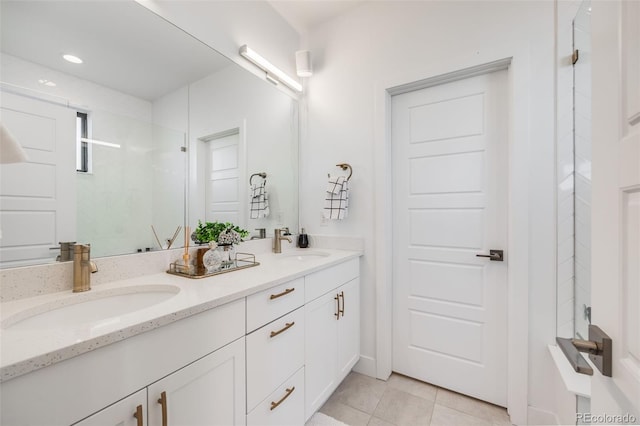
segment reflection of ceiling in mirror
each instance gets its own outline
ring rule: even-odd
[[[129,1],[104,2],[94,1],[4,1],[0,2],[1,10],[1,44],[3,52],[63,72],[79,77],[146,100],[152,101],[172,91],[204,77],[230,64],[229,60],[135,2]],[[66,52],[82,58],[84,63],[79,65],[66,62],[62,57]]]

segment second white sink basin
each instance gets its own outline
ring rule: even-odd
[[[307,261],[315,260],[320,258],[329,257],[330,253],[320,251],[310,250],[306,250],[302,249],[304,250],[299,250],[287,251],[279,255],[286,259],[294,260],[302,262]]]
[[[143,286],[132,286],[99,291],[94,290],[84,293],[76,294],[30,308],[15,314],[2,321],[1,328],[12,330],[30,330],[57,329],[82,326],[88,324],[117,317],[150,307],[163,302],[177,295],[180,291],[180,287],[169,285],[147,285]]]

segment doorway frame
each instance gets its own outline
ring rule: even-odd
[[[507,69],[508,89],[508,196],[508,280],[507,385],[508,396],[507,409],[514,424],[526,424],[528,419],[529,321],[529,270],[528,266],[529,246],[529,132],[529,52],[517,49],[507,49],[507,54],[497,55],[489,61],[480,62],[476,59],[454,58],[441,65],[436,63],[431,71],[404,75],[392,81],[376,84],[374,112],[375,116],[374,141],[373,145],[376,193],[374,203],[375,228],[376,324],[376,377],[385,380],[389,377],[392,371],[393,319],[393,303],[389,303],[393,296],[392,279],[393,258],[392,241],[392,216],[391,102],[392,96],[499,70]]]
[[[241,200],[246,200],[248,196],[247,179],[246,174],[248,163],[246,127],[247,128],[246,117],[240,120],[230,122],[207,131],[197,132],[203,135],[193,137],[190,151],[189,164],[194,165],[189,168],[189,194],[198,196],[189,198],[189,215],[194,212],[196,216],[192,218],[187,216],[186,222],[195,228],[195,222],[197,217],[204,217],[205,208],[205,185],[201,183],[205,178],[205,163],[206,155],[204,155],[206,144],[210,141],[218,139],[229,135],[238,134],[239,162],[239,167],[246,172],[240,176],[239,186],[239,196]]]

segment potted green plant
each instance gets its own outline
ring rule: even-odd
[[[202,223],[199,219],[198,226],[191,235],[193,241],[199,244],[205,244],[213,241],[218,242],[220,234],[229,231],[234,231],[239,235],[240,240],[248,236],[249,232],[229,222],[206,222]],[[241,241],[233,241],[237,243]]]

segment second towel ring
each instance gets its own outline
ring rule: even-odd
[[[255,176],[259,176],[263,178],[264,179],[266,179],[267,174],[265,172],[261,172],[259,173],[255,173],[250,176],[250,185],[252,185],[252,180]]]

